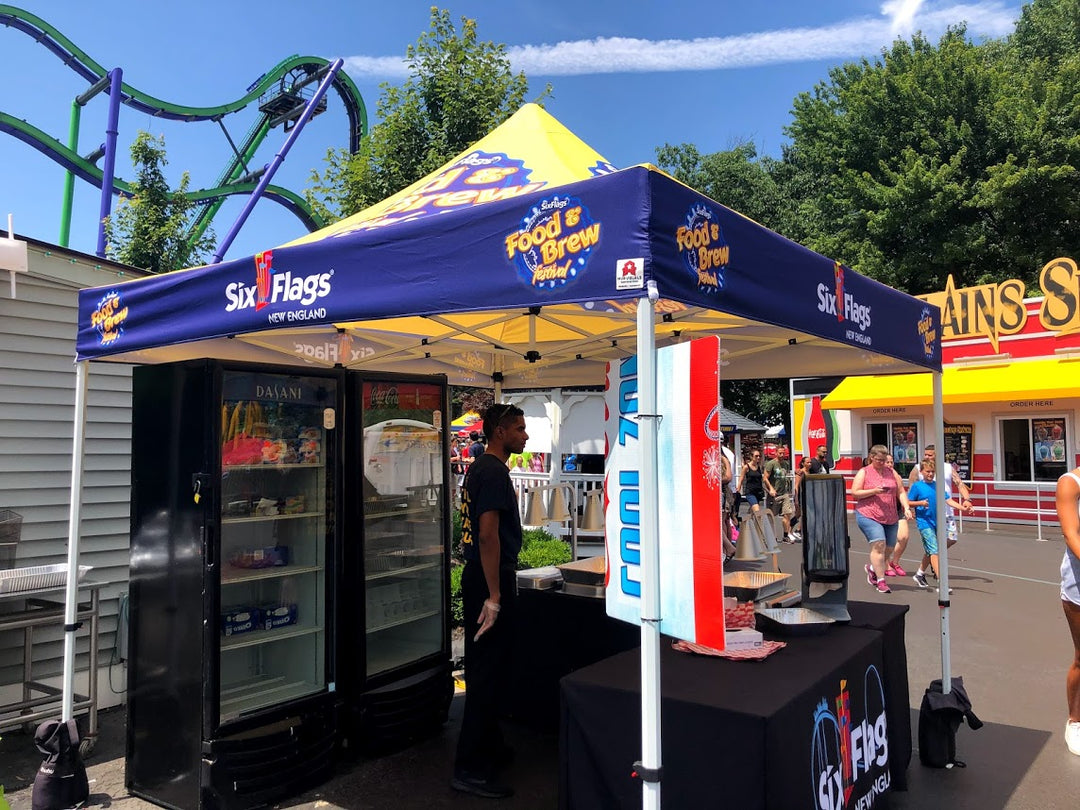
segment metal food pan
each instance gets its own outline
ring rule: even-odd
[[[62,587],[66,585],[68,569],[67,564],[53,564],[0,571],[0,593],[17,593],[23,591]],[[81,581],[93,566],[79,565],[77,573],[77,581]]]
[[[606,558],[602,555],[594,557],[585,558],[572,562],[558,565],[557,568],[561,571],[564,582],[588,585],[603,585],[606,572]]]
[[[741,601],[756,601],[784,590],[792,574],[785,573],[743,571],[725,573],[723,578],[724,596],[735,596]]]
[[[761,629],[787,635],[816,635],[824,632],[836,621],[832,618],[809,608],[795,607],[786,608],[764,608],[756,611]]]

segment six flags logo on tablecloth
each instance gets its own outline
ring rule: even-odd
[[[890,786],[888,733],[883,685],[877,668],[871,664],[866,670],[863,680],[863,707],[854,713],[847,679],[840,679],[839,690],[830,709],[829,701],[823,698],[815,709],[812,737],[810,770],[813,801],[811,805],[816,810],[845,810],[852,807],[869,810]],[[860,792],[852,802],[856,789]]]

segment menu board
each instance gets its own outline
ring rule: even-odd
[[[946,423],[944,427],[945,449],[944,459],[953,465],[954,469],[962,480],[966,482],[972,482],[972,461],[974,442],[974,425],[969,423]]]
[[[1037,418],[1031,420],[1033,458],[1035,466],[1035,480],[1054,480],[1064,472],[1067,467],[1066,458],[1066,433],[1065,420],[1062,416],[1061,417]]]

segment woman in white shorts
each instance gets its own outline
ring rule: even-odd
[[[1067,746],[1073,754],[1080,755],[1080,467],[1060,477],[1056,489],[1056,509],[1066,545],[1064,557],[1061,566],[1061,600],[1074,645],[1074,659],[1067,673],[1066,694],[1069,713],[1065,734]]]

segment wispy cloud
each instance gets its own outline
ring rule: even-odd
[[[659,40],[613,37],[535,45],[510,46],[507,50],[514,70],[525,71],[530,77],[627,73],[722,70],[820,60],[846,59],[875,54],[897,37],[920,31],[932,38],[941,35],[948,26],[966,22],[970,35],[998,37],[1012,32],[1018,11],[997,0],[942,6],[918,0],[889,0],[881,6],[881,16],[852,19],[827,26],[783,29],[725,37]],[[346,58],[346,70],[357,79],[398,81],[408,77],[407,64],[399,57],[354,56]]]

